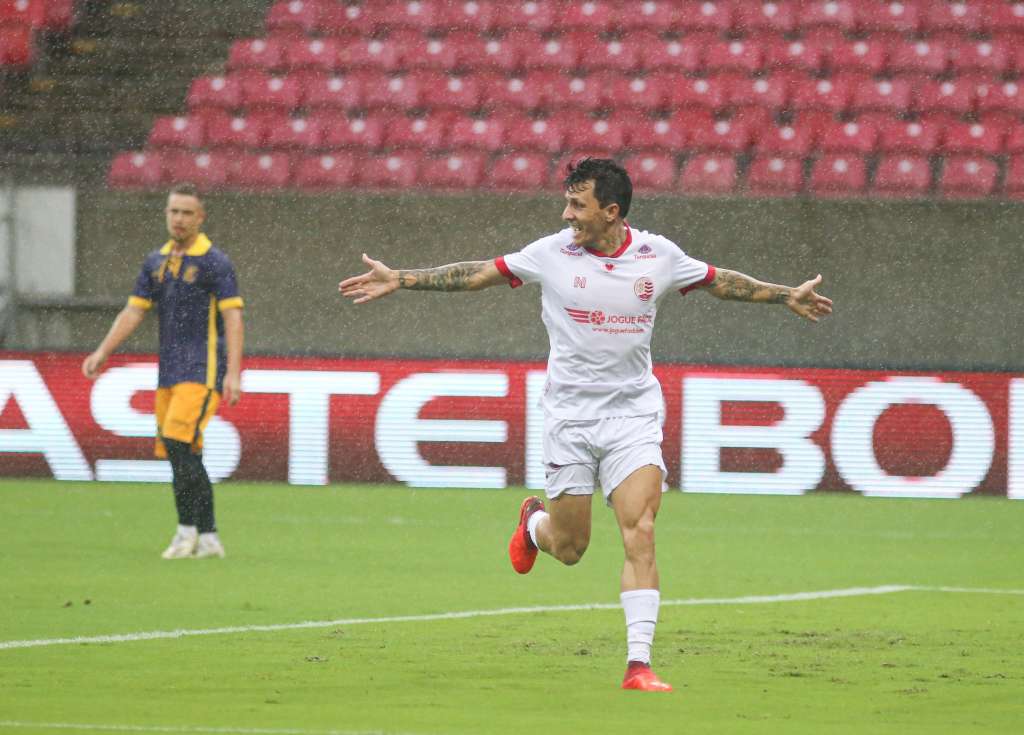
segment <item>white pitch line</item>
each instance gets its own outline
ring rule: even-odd
[[[173,733],[227,735],[415,735],[411,733],[398,733],[382,731],[316,730],[285,728],[281,729],[224,727],[180,726],[156,726],[76,723],[58,723],[11,721],[0,721],[0,728],[28,728],[46,730],[70,730],[141,733]]]
[[[62,638],[0,641],[0,650],[20,649],[47,646],[98,643],[117,643],[199,636],[325,628],[357,625],[438,621],[538,613],[621,609],[620,603],[594,603],[588,604],[501,608],[488,610],[476,610],[416,615],[364,618],[352,618],[279,624],[234,626],[205,629],[184,629]],[[909,591],[954,592],[990,594],[1024,594],[1024,590],[900,585],[884,585],[873,587],[861,587],[770,595],[723,598],[699,598],[663,600],[661,606],[727,605],[736,604],[763,604],[806,601],[860,596],[889,594]]]

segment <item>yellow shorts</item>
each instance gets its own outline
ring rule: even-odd
[[[155,397],[155,412],[157,424],[157,434],[154,453],[159,459],[168,457],[161,438],[183,442],[190,445],[195,453],[201,452],[203,444],[203,433],[209,421],[216,411],[220,400],[220,394],[200,383],[180,383],[168,388],[158,388]]]

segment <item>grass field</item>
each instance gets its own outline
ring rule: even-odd
[[[593,543],[580,565],[567,569],[544,557],[526,578],[511,572],[504,551],[524,491],[448,491],[359,486],[318,488],[230,484],[218,487],[218,514],[228,559],[166,562],[158,557],[173,530],[172,501],[167,487],[6,480],[0,493],[0,734],[57,732],[396,733],[443,735],[450,733],[1023,733],[1024,714],[1024,503],[987,498],[954,501],[886,500],[827,494],[799,498],[668,494],[657,526],[663,605],[655,645],[655,669],[677,689],[668,695],[619,691],[624,661],[624,624],[617,603],[621,546],[611,513],[595,502]],[[801,599],[741,599],[886,585],[916,587]],[[86,639],[161,631],[209,631],[177,637]]]

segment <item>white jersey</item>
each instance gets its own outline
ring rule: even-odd
[[[541,402],[546,414],[558,419],[581,420],[650,414],[664,410],[661,388],[652,371],[650,348],[658,301],[669,292],[686,291],[714,280],[714,267],[686,255],[675,243],[661,236],[627,227],[625,241],[619,250],[609,255],[574,244],[571,227],[531,243],[520,251],[496,259],[494,263],[514,288],[524,283],[540,282],[542,290],[542,317],[549,336],[550,347],[545,388]]]

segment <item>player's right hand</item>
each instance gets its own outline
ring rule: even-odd
[[[99,374],[107,358],[96,351],[85,358],[82,364],[82,372],[84,376],[90,379],[95,379]]]
[[[397,273],[380,262],[372,259],[364,253],[362,257],[363,262],[372,269],[363,275],[351,277],[340,282],[337,289],[344,297],[353,299],[353,304],[361,304],[386,295],[398,289],[399,285]]]

